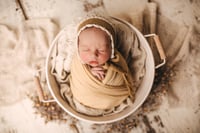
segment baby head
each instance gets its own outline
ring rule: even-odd
[[[109,23],[102,19],[98,18],[90,18],[81,23],[78,29],[79,29],[79,31],[77,39],[78,52],[79,56],[83,63],[87,64],[93,67],[99,66],[104,64],[111,58],[113,58],[114,50],[113,51],[114,43],[113,39],[114,33],[114,31],[112,27]]]
[[[98,66],[103,64],[109,60],[111,56],[111,52],[112,48],[111,45],[111,41],[109,35],[104,31],[99,28],[94,27],[90,27],[85,29],[79,34],[78,43],[78,49],[79,55],[82,61],[87,64],[93,67]]]

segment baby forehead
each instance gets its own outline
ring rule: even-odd
[[[99,35],[103,35],[109,37],[109,36],[106,31],[103,31],[105,30],[92,26],[94,27],[87,27],[83,30],[80,32],[79,36],[83,34],[94,33],[98,35],[99,33]]]

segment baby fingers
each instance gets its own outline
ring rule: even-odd
[[[91,71],[93,75],[97,77],[99,80],[103,80],[105,77],[105,72],[101,70],[102,71],[91,70],[93,71]]]

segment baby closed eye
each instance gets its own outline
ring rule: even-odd
[[[88,49],[80,49],[80,52],[87,52],[91,50]]]
[[[98,50],[98,54],[99,53],[103,54],[107,52],[106,50]]]
[[[105,53],[107,51],[105,50],[97,50],[94,52],[99,53]],[[92,50],[88,49],[83,49],[80,51],[85,52],[90,52]]]

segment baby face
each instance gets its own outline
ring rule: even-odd
[[[92,28],[88,28],[82,31],[79,36],[78,46],[79,52],[80,57],[83,62],[93,67],[99,66],[102,65],[108,61],[111,55],[111,41],[107,33],[99,28],[91,27]]]

